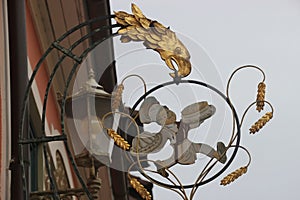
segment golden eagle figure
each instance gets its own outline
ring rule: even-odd
[[[164,26],[160,23],[156,21],[151,20],[145,17],[141,10],[134,4],[132,4],[132,14],[127,13],[123,11],[114,12],[116,22],[122,27],[118,30],[118,34],[122,35],[120,40],[125,43],[132,41],[143,41],[144,47],[157,51],[168,67],[176,73],[169,73],[173,78],[178,77],[185,77],[189,75],[191,71],[190,55],[188,51],[181,41],[177,38],[175,33],[168,28]],[[174,62],[175,62],[177,66],[174,66]]]

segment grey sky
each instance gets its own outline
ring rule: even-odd
[[[213,182],[200,188],[195,199],[230,199],[234,200],[271,199],[275,200],[284,199],[296,200],[300,198],[299,188],[300,166],[299,154],[300,150],[300,133],[298,129],[299,96],[300,86],[298,82],[300,62],[300,1],[294,0],[262,0],[242,1],[238,0],[216,1],[195,0],[175,1],[166,0],[158,1],[142,0],[144,1],[133,1],[139,6],[146,16],[152,19],[156,19],[173,30],[192,39],[201,45],[217,68],[225,83],[232,71],[239,66],[247,64],[253,64],[261,67],[267,75],[266,79],[267,89],[266,99],[270,101],[275,108],[274,118],[263,130],[256,135],[249,135],[247,129],[260,115],[253,112],[248,116],[250,120],[246,122],[243,132],[242,145],[246,146],[252,155],[252,162],[246,175],[226,187],[219,186],[220,178]],[[255,93],[257,83],[261,78],[260,74],[247,70],[238,74],[232,86],[232,100],[240,113],[253,99],[252,89]],[[130,12],[131,1],[123,0],[119,1],[111,1],[112,10],[122,10]],[[165,190],[155,189],[154,199],[166,199],[164,198],[180,199],[176,194]],[[237,156],[237,161],[225,172],[224,176],[239,167],[243,160],[242,156]],[[197,57],[193,51],[191,57]]]

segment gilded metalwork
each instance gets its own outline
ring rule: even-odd
[[[147,18],[138,7],[134,4],[132,4],[132,14],[127,13],[122,11],[115,12],[115,21],[122,26],[117,32],[121,35],[121,41],[125,43],[132,41],[143,41],[144,47],[157,51],[165,62],[168,67],[175,72],[169,74],[173,77],[185,77],[189,75],[191,71],[190,55],[187,49],[181,41],[177,38],[175,33],[160,23],[156,21]],[[174,65],[174,61],[175,62],[177,66]]]
[[[262,111],[262,102],[268,104],[272,110],[265,115],[251,127],[250,132],[254,133],[261,129],[273,116],[273,106],[265,100],[265,87],[259,83],[257,100],[250,105],[243,114],[241,122],[229,95],[229,86],[233,76],[238,71],[245,68],[255,68],[263,74],[263,79],[261,83],[265,82],[265,73],[258,67],[250,65],[240,67],[232,73],[227,84],[226,95],[208,83],[195,80],[184,80],[180,78],[188,76],[191,72],[190,54],[183,44],[170,29],[156,21],[146,18],[139,8],[132,4],[132,15],[122,11],[116,12],[114,16],[103,17],[99,20],[115,18],[117,24],[107,27],[100,27],[95,29],[69,47],[62,47],[60,43],[70,35],[83,27],[88,26],[97,21],[97,19],[86,22],[75,27],[53,42],[36,66],[25,92],[23,111],[20,126],[20,146],[28,144],[41,143],[46,147],[46,142],[62,141],[66,150],[73,171],[82,188],[70,188],[66,180],[61,180],[66,176],[60,160],[56,160],[59,165],[55,171],[52,160],[48,157],[47,148],[43,149],[45,166],[47,172],[46,187],[41,191],[30,191],[30,199],[64,199],[81,198],[85,196],[89,199],[95,199],[101,187],[101,182],[93,171],[89,179],[83,180],[77,166],[89,167],[93,170],[99,166],[89,152],[83,152],[76,161],[68,144],[65,123],[65,116],[68,103],[68,90],[81,62],[95,47],[103,42],[106,38],[100,40],[93,43],[80,55],[76,55],[73,51],[82,41],[101,31],[119,27],[118,34],[113,34],[113,37],[121,33],[121,41],[125,43],[132,41],[142,41],[145,46],[158,52],[168,67],[175,72],[170,74],[175,80],[154,86],[147,91],[146,84],[142,78],[145,92],[133,105],[130,114],[126,114],[123,104],[131,105],[132,102],[122,102],[122,97],[124,86],[122,82],[115,92],[113,103],[113,111],[103,111],[105,116],[112,114],[113,118],[119,115],[127,117],[130,121],[128,127],[133,124],[136,129],[133,140],[127,140],[130,133],[123,129],[122,136],[117,133],[119,127],[103,127],[104,131],[97,132],[97,134],[109,134],[114,140],[116,146],[120,147],[129,163],[128,176],[130,183],[143,199],[151,199],[150,192],[136,179],[132,179],[130,175],[132,171],[137,171],[152,183],[175,192],[184,200],[193,199],[196,192],[199,187],[216,179],[228,168],[233,161],[239,149],[243,149],[248,153],[249,161],[247,165],[228,175],[220,184],[225,185],[235,180],[246,172],[249,166],[251,159],[250,153],[240,145],[241,127],[246,114],[253,105],[257,104]],[[206,120],[214,116],[216,108],[205,101],[195,102],[184,108],[181,113],[181,119],[177,119],[176,114],[166,105],[162,105],[154,98],[148,95],[155,91],[171,85],[180,87],[183,83],[203,87],[214,92],[224,100],[232,112],[232,127],[230,139],[226,142],[216,142],[216,148],[203,143],[194,143],[188,139],[189,129],[196,129]],[[45,94],[43,105],[41,133],[42,137],[27,138],[23,135],[25,112],[30,90],[36,75],[48,55],[54,49],[60,50],[62,54],[50,75]],[[59,102],[61,109],[60,115],[62,136],[46,136],[46,105],[53,79],[57,71],[66,57],[75,61],[67,80],[64,91]],[[172,170],[171,166],[178,164],[191,165],[196,163],[198,152],[207,156],[208,160],[196,175],[196,180],[189,184],[182,184],[179,177]],[[147,159],[146,155],[162,150],[168,140],[174,151],[170,158],[155,161]],[[162,127],[158,133],[147,131],[137,125],[138,121],[144,124],[155,123]],[[24,193],[27,193],[27,176],[25,172],[23,151],[20,151],[23,177]],[[223,166],[215,174],[211,175],[215,165]],[[94,81],[90,86],[93,91],[100,86]],[[152,163],[155,169],[144,167],[143,163]],[[97,119],[101,125],[105,124],[105,117],[101,120]],[[185,189],[191,189],[190,196],[186,193]],[[155,174],[159,179],[152,178],[151,174]],[[233,148],[231,156],[227,150]],[[103,108],[103,104],[96,106]],[[137,109],[141,102],[140,110]],[[105,95],[110,98],[109,94]]]
[[[176,121],[176,116],[174,112],[167,107],[161,105],[155,97],[151,96],[144,100],[140,108],[139,115],[141,123],[148,124],[154,122],[162,126],[161,130],[157,133],[144,132],[134,138],[132,144],[131,153],[134,155],[138,154],[142,155],[146,155],[150,153],[158,153],[164,146],[168,140],[173,149],[173,153],[168,159],[155,161],[155,163],[157,170],[161,175],[165,176],[165,169],[177,164],[188,165],[194,164],[197,158],[196,154],[200,153],[212,158],[218,159],[221,163],[226,163],[226,149],[223,142],[218,142],[216,151],[213,147],[206,144],[193,142],[188,139],[188,132],[192,129],[198,128],[203,122],[214,114],[216,109],[213,105],[209,105],[206,101],[194,103],[186,107],[181,111],[182,115],[182,119],[180,121]]]
[[[165,188],[177,192],[184,200],[193,199],[198,187],[213,180],[226,170],[231,163],[238,149],[243,149],[248,155],[249,161],[247,165],[229,174],[221,181],[221,185],[227,185],[246,173],[251,161],[251,157],[249,151],[244,147],[240,146],[240,129],[246,115],[251,107],[255,105],[260,101],[268,104],[272,110],[255,124],[253,129],[262,128],[265,123],[270,119],[274,112],[271,104],[263,99],[261,93],[258,100],[250,104],[243,114],[241,123],[239,125],[237,114],[232,105],[229,95],[229,88],[231,80],[237,71],[246,68],[255,68],[263,73],[263,83],[265,79],[265,74],[259,67],[249,65],[240,67],[232,73],[227,84],[227,96],[223,97],[231,108],[236,123],[233,123],[231,138],[227,144],[220,142],[217,143],[217,151],[205,144],[191,142],[186,138],[190,129],[197,128],[205,120],[211,117],[215,111],[215,107],[207,103],[206,101],[194,103],[184,108],[181,113],[181,120],[176,122],[176,114],[173,118],[173,111],[166,106],[162,106],[153,96],[146,97],[156,90],[173,83],[167,83],[158,86],[145,93],[136,103],[133,107],[133,110],[142,101],[139,112],[140,121],[144,124],[156,123],[162,127],[158,133],[153,133],[145,131],[138,135],[133,140],[131,150],[131,154],[137,157],[137,161],[131,166],[139,166],[141,173],[150,181]],[[194,183],[190,185],[183,185],[175,173],[171,171],[170,167],[176,164],[192,165],[196,160],[196,153],[202,153],[211,159],[203,169]],[[175,153],[169,159],[163,160],[140,160],[138,156],[146,155],[149,153],[155,153],[161,150],[169,139]],[[206,179],[207,174],[212,170],[217,163],[225,163],[224,168],[214,176]],[[152,179],[149,173],[154,173],[159,174],[171,183],[169,184]],[[192,83],[202,85],[220,93],[220,92],[211,86],[195,81],[185,81],[181,80],[177,83],[174,79],[175,84]],[[156,167],[155,171],[142,168],[141,162],[152,162]],[[227,155],[228,148],[234,148],[234,152],[228,162]],[[192,188],[189,198],[185,191],[186,188]],[[185,137],[180,137],[184,132]],[[172,182],[173,178],[178,182]],[[258,92],[264,92],[262,89]],[[258,84],[261,86],[264,84]]]
[[[116,145],[125,150],[127,150],[131,147],[130,146],[127,141],[114,130],[112,129],[107,129],[107,133],[114,141]]]
[[[247,167],[245,166],[243,167],[242,167],[227,175],[227,176],[222,179],[220,184],[224,186],[229,184],[231,183],[241,176],[247,172]]]
[[[138,193],[143,199],[147,200],[151,200],[152,198],[151,194],[150,194],[144,186],[135,178],[130,178],[130,183],[132,186]]]
[[[257,96],[256,103],[257,101],[256,106],[256,110],[258,110],[258,112],[259,112],[264,109],[265,93],[266,93],[265,88],[266,90],[266,84],[264,82],[260,82],[258,85]]]
[[[272,112],[268,112],[260,118],[256,123],[255,121],[255,125],[254,123],[249,130],[251,134],[252,133],[253,134],[257,132],[271,119],[272,119],[273,115],[273,113]]]

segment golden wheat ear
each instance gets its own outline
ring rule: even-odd
[[[256,123],[255,121],[255,125],[254,123],[249,130],[251,134],[252,133],[253,134],[257,132],[271,119],[272,119],[273,115],[273,113],[271,112],[266,113],[264,116],[262,116]]]
[[[258,110],[258,112],[259,112],[264,109],[265,101],[265,100],[266,84],[264,82],[260,82],[258,85],[257,95],[256,102],[256,110]]]
[[[135,178],[131,178],[130,181],[130,183],[134,189],[138,192],[141,197],[146,200],[151,200],[152,198],[151,194],[150,194],[144,186]]]
[[[107,134],[114,140],[115,144],[124,150],[129,150],[130,146],[127,141],[114,130],[112,129],[107,129]]]
[[[247,172],[247,167],[245,166],[243,167],[242,167],[227,175],[227,176],[222,179],[220,184],[224,186],[229,184],[231,183],[241,176]]]

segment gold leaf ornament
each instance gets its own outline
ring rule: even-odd
[[[139,7],[134,4],[132,4],[132,11],[134,16],[138,19],[142,18],[146,18],[143,14]]]
[[[247,167],[245,166],[243,167],[242,167],[229,174],[221,180],[220,184],[224,186],[229,184],[231,183],[241,176],[247,172]]]
[[[130,183],[134,189],[138,192],[141,197],[146,200],[151,200],[152,198],[151,194],[150,194],[144,186],[135,178],[131,178],[130,181]]]
[[[260,82],[258,85],[257,95],[256,104],[256,110],[258,110],[258,112],[259,112],[264,109],[265,99],[265,94],[266,84],[264,82]]]
[[[134,4],[132,4],[132,14],[127,13],[123,11],[114,12],[116,22],[122,27],[117,31],[121,36],[121,42],[126,43],[132,41],[143,41],[144,46],[149,49],[153,49],[160,54],[161,58],[171,70],[176,71],[169,74],[173,77],[179,76],[180,77],[185,77],[189,75],[191,71],[190,55],[187,49],[179,39],[177,38],[175,33],[157,21],[146,18],[140,9]]]
[[[252,133],[253,134],[257,132],[271,119],[272,119],[273,115],[273,113],[271,112],[266,113],[264,116],[262,116],[256,123],[255,121],[255,125],[254,123],[249,130],[251,134]]]
[[[127,141],[114,130],[112,129],[107,129],[107,132],[110,137],[114,140],[115,144],[124,150],[129,150],[130,146]]]

